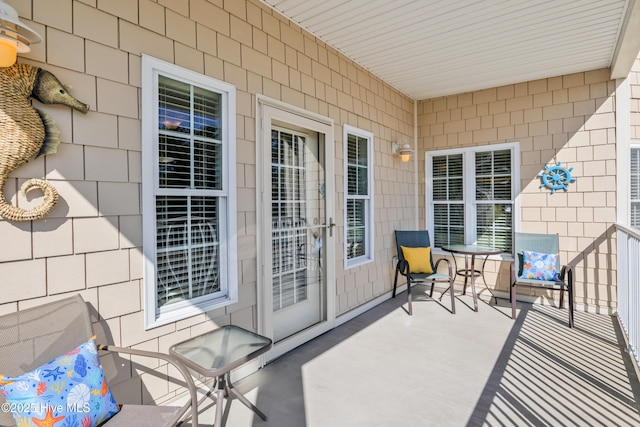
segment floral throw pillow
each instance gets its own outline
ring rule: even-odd
[[[16,377],[8,377],[0,374],[0,390],[4,395],[18,426],[92,427],[98,425],[118,412],[118,408],[109,389],[99,358],[95,342],[92,339],[73,350],[32,371]]]
[[[523,269],[520,277],[526,279],[533,279],[551,281],[555,281],[559,280],[559,275],[556,266],[557,254],[547,254],[523,250]]]

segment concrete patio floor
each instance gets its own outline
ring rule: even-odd
[[[232,401],[226,423],[228,427],[445,426],[640,426],[640,388],[633,366],[624,350],[617,320],[611,316],[577,312],[573,331],[567,327],[568,312],[554,307],[525,304],[519,305],[517,321],[512,321],[509,301],[499,300],[497,305],[483,298],[476,313],[468,296],[457,296],[457,314],[452,316],[444,299],[442,304],[425,296],[425,287],[415,287],[413,317],[406,313],[406,292],[399,295],[270,363],[263,369],[237,382],[235,387],[267,414],[269,420],[263,421],[236,399]],[[200,413],[200,426],[212,426],[215,406],[209,405]]]

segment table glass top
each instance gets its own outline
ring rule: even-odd
[[[501,249],[493,247],[469,244],[453,244],[451,245],[443,246],[442,249],[446,251],[457,253],[481,255],[490,255],[502,253]]]
[[[268,338],[233,325],[227,325],[213,331],[192,338],[172,346],[170,351],[188,361],[190,366],[200,368],[210,372],[229,370],[267,351],[272,346],[272,341]]]

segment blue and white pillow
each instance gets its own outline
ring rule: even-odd
[[[557,254],[547,254],[524,250],[523,253],[523,266],[522,273],[520,277],[526,279],[532,279],[550,281],[559,281],[559,274],[556,268]]]
[[[73,350],[29,372],[16,377],[8,377],[0,374],[0,390],[4,395],[12,412],[17,425],[55,425],[55,427],[92,427],[100,424],[118,412],[118,407],[109,389],[99,358],[95,342],[92,339]]]

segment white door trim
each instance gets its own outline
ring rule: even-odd
[[[270,159],[271,153],[266,153],[264,148],[271,145],[265,142],[271,140],[271,127],[274,122],[287,123],[305,128],[323,135],[326,148],[325,170],[327,179],[325,185],[325,205],[329,216],[335,221],[335,184],[334,123],[332,119],[268,97],[258,94],[256,98],[256,211],[257,237],[257,288],[258,332],[273,339],[272,310],[265,309],[272,306],[272,296],[271,289],[266,289],[265,279],[266,267],[263,262],[267,255],[266,251],[271,251],[271,236],[266,235],[265,215],[261,212],[265,209],[271,209],[271,200],[265,196],[265,186],[271,186],[271,168],[265,169],[265,155]],[[266,354],[266,361],[272,360],[300,345],[335,327],[335,246],[336,239],[335,234],[324,243],[326,268],[326,320],[278,343]]]

